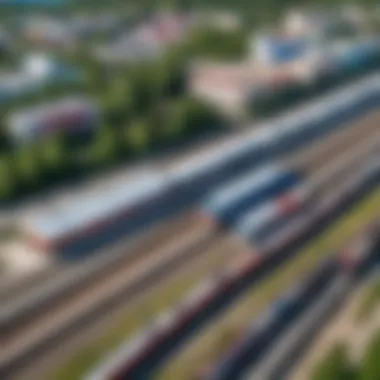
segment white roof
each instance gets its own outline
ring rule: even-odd
[[[225,141],[212,150],[205,151],[199,154],[193,155],[189,158],[173,166],[170,171],[173,181],[179,181],[188,180],[224,165],[227,162],[234,158],[244,154],[248,151],[253,151],[254,149],[264,145],[274,137],[274,131],[267,127],[263,126],[242,137],[240,136],[231,141]]]
[[[37,215],[30,218],[30,228],[40,235],[46,238],[57,238],[74,231],[88,226],[94,222],[104,219],[158,194],[167,189],[167,184],[162,176],[152,171],[148,171],[133,177],[116,182],[110,183],[96,191],[89,192],[68,201],[61,205],[51,207]]]

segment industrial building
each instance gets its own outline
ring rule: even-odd
[[[167,183],[161,175],[150,171],[146,171],[131,177],[110,181],[105,185],[93,189],[78,195],[46,207],[40,211],[26,216],[21,227],[28,242],[35,250],[48,254],[76,255],[90,249],[98,248],[103,244],[114,240],[139,225],[141,217],[148,217],[148,212],[144,213],[151,205],[164,195],[167,188]]]
[[[93,129],[99,124],[100,116],[98,109],[94,102],[89,99],[81,97],[68,97],[52,102],[21,110],[13,113],[8,117],[7,122],[8,132],[12,140],[17,144],[22,144],[31,142],[59,132],[78,133],[82,131],[88,131]]]

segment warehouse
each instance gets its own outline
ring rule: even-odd
[[[92,249],[96,249],[109,242],[113,241],[126,233],[134,231],[159,214],[160,208],[158,204],[160,198],[164,199],[168,184],[164,177],[150,171],[143,173],[137,174],[132,177],[108,181],[107,184],[85,192],[80,195],[60,202],[56,202],[41,211],[29,215],[22,221],[22,228],[28,242],[36,250],[49,254],[54,253],[69,257],[79,255]],[[152,204],[153,200],[155,206],[153,211]]]

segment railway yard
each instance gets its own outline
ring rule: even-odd
[[[345,104],[338,93],[336,111],[332,101],[330,114],[316,111],[322,121],[315,120],[305,135],[306,124],[313,118],[309,115],[296,127],[269,133],[252,132],[252,139],[227,145],[220,159],[224,166],[212,168],[219,160],[200,163],[199,179],[192,170],[169,177],[170,187],[157,201],[150,202],[153,208],[171,200],[178,205],[182,195],[187,205],[133,234],[75,261],[57,259],[50,265],[21,282],[0,288],[0,345],[7,348],[0,353],[0,378],[20,380],[46,379],[57,380],[109,380],[116,379],[201,380],[232,379],[217,369],[224,364],[231,370],[239,363],[239,378],[269,380],[285,365],[295,364],[301,342],[307,341],[310,328],[315,330],[356,283],[357,268],[378,257],[380,233],[376,224],[380,217],[379,189],[380,169],[380,111],[373,104],[373,90],[362,84]],[[284,292],[298,282],[302,285],[305,274],[313,273],[324,260],[331,260],[331,278],[315,297],[310,283],[310,305],[292,297],[285,304],[293,314],[292,301],[306,310],[293,318],[283,318],[290,326],[283,335],[280,327],[277,347],[272,346],[274,338],[268,338],[264,359],[247,357],[242,343],[252,322],[265,313]],[[361,242],[362,235],[365,242],[353,253],[345,248],[350,240]],[[101,222],[88,228],[97,234],[106,228]],[[165,161],[161,168],[171,176],[173,166]],[[190,190],[194,182],[194,195]],[[179,179],[186,178],[185,185]]]

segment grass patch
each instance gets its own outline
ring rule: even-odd
[[[211,362],[231,343],[231,338],[237,335],[239,331],[247,327],[255,316],[269,306],[273,300],[279,296],[294,283],[295,279],[299,278],[304,273],[310,270],[320,261],[337,250],[362,226],[370,221],[379,214],[380,206],[380,190],[376,190],[347,214],[341,218],[327,231],[317,238],[297,257],[276,270],[273,275],[265,279],[258,286],[257,284],[242,297],[234,307],[230,309],[216,320],[212,320],[212,325],[207,330],[195,336],[183,350],[179,350],[171,362],[160,371],[156,378],[160,380],[190,380],[194,374],[194,362],[198,368]]]
[[[375,309],[379,306],[380,302],[380,279],[376,279],[375,283],[369,285],[369,287],[365,289],[364,295],[359,303],[357,314],[356,318],[358,322],[363,322],[371,316]]]

